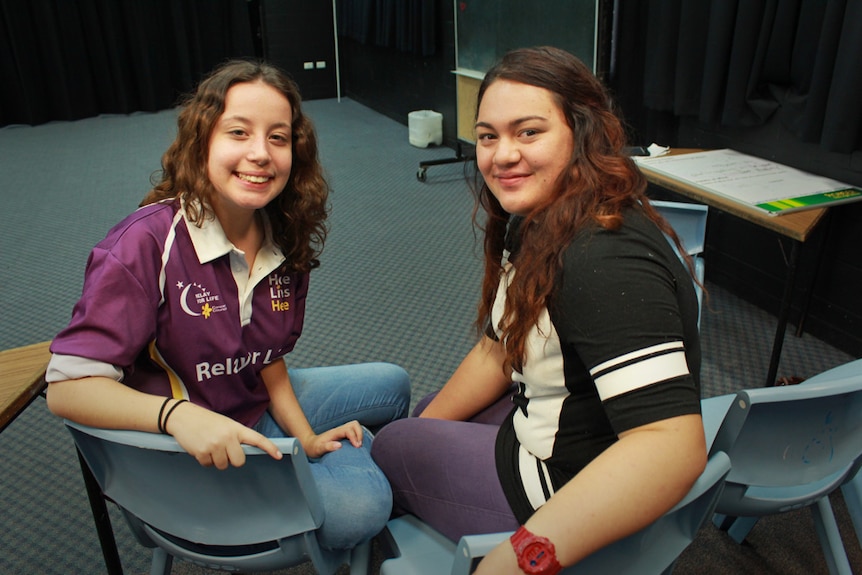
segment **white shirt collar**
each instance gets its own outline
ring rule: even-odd
[[[245,254],[237,248],[228,240],[218,219],[214,217],[204,217],[200,227],[188,219],[183,203],[182,209],[192,243],[200,264],[207,263],[232,252],[241,255]],[[265,212],[261,212],[264,229],[264,241],[255,259],[255,270],[273,271],[285,260],[282,253],[272,240],[272,232],[268,216]]]

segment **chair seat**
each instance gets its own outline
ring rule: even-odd
[[[678,556],[691,542],[700,528],[711,515],[723,485],[723,481],[730,469],[730,459],[720,451],[710,458],[705,469],[685,498],[672,509],[649,526],[592,554],[581,562],[562,571],[560,575],[656,575],[669,573]],[[387,527],[387,552],[383,554],[393,558],[385,560],[381,567],[380,575],[469,575],[478,563],[489,551],[512,534],[500,533],[463,536],[457,546],[434,529],[413,515],[407,515],[390,521]]]
[[[771,487],[749,486],[743,490],[745,504],[738,509],[733,506],[734,485],[727,485],[721,506],[726,514],[751,515],[757,515],[758,511],[768,514],[777,512],[782,513],[806,507],[813,504],[839,487],[845,482],[849,469],[846,468],[820,480],[805,484],[780,487]]]

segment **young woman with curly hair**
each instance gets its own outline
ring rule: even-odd
[[[550,574],[643,527],[665,513],[686,494],[707,463],[700,411],[698,309],[692,276],[663,234],[675,235],[645,197],[645,181],[625,151],[625,132],[600,81],[575,57],[557,48],[539,47],[512,51],[487,73],[479,89],[476,125],[477,209],[473,219],[484,229],[485,270],[477,317],[483,336],[440,391],[417,405],[416,416],[391,423],[377,435],[372,454],[392,483],[397,509],[417,515],[454,541],[466,534],[514,530],[515,535],[484,558],[477,574],[521,573]],[[542,560],[531,565],[523,544],[539,540]]]
[[[162,158],[162,176],[139,209],[115,226],[89,255],[83,292],[69,325],[52,341],[47,405],[55,414],[91,426],[169,433],[203,465],[221,469],[245,464],[241,444],[257,446],[276,458],[282,457],[269,437],[296,436],[310,458],[326,513],[318,539],[327,548],[348,549],[374,535],[383,527],[393,507],[390,486],[370,455],[371,437],[363,426],[375,428],[406,415],[410,395],[408,375],[396,365],[378,364],[287,370],[283,356],[292,350],[302,330],[310,271],[316,267],[325,236],[329,189],[320,165],[314,128],[302,111],[298,88],[280,70],[261,62],[230,61],[213,72],[186,101],[179,114],[177,137]]]

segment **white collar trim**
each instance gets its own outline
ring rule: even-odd
[[[181,208],[192,243],[199,261],[203,265],[227,254],[233,253],[244,256],[244,252],[232,244],[227,237],[218,219],[213,216],[205,216],[200,226],[188,220],[184,202]],[[261,212],[264,229],[264,241],[258,253],[255,257],[255,268],[259,269],[274,270],[284,261],[284,256],[272,240],[272,232],[268,216],[265,212]]]

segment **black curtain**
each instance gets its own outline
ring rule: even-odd
[[[347,37],[364,44],[369,44],[425,57],[435,55],[437,46],[437,0],[337,0],[336,4],[339,35]]]
[[[190,91],[200,79],[216,65],[229,57],[255,57],[255,52],[247,0],[0,0],[0,75],[3,85],[0,91],[0,124],[38,124],[55,120],[73,120],[102,114],[160,110],[173,107],[181,94]]]
[[[823,151],[847,153],[862,149],[862,40],[862,0],[650,0],[646,6],[646,33],[643,101],[648,110],[695,118],[702,123],[737,128],[758,126],[777,121],[803,142],[818,144]]]

